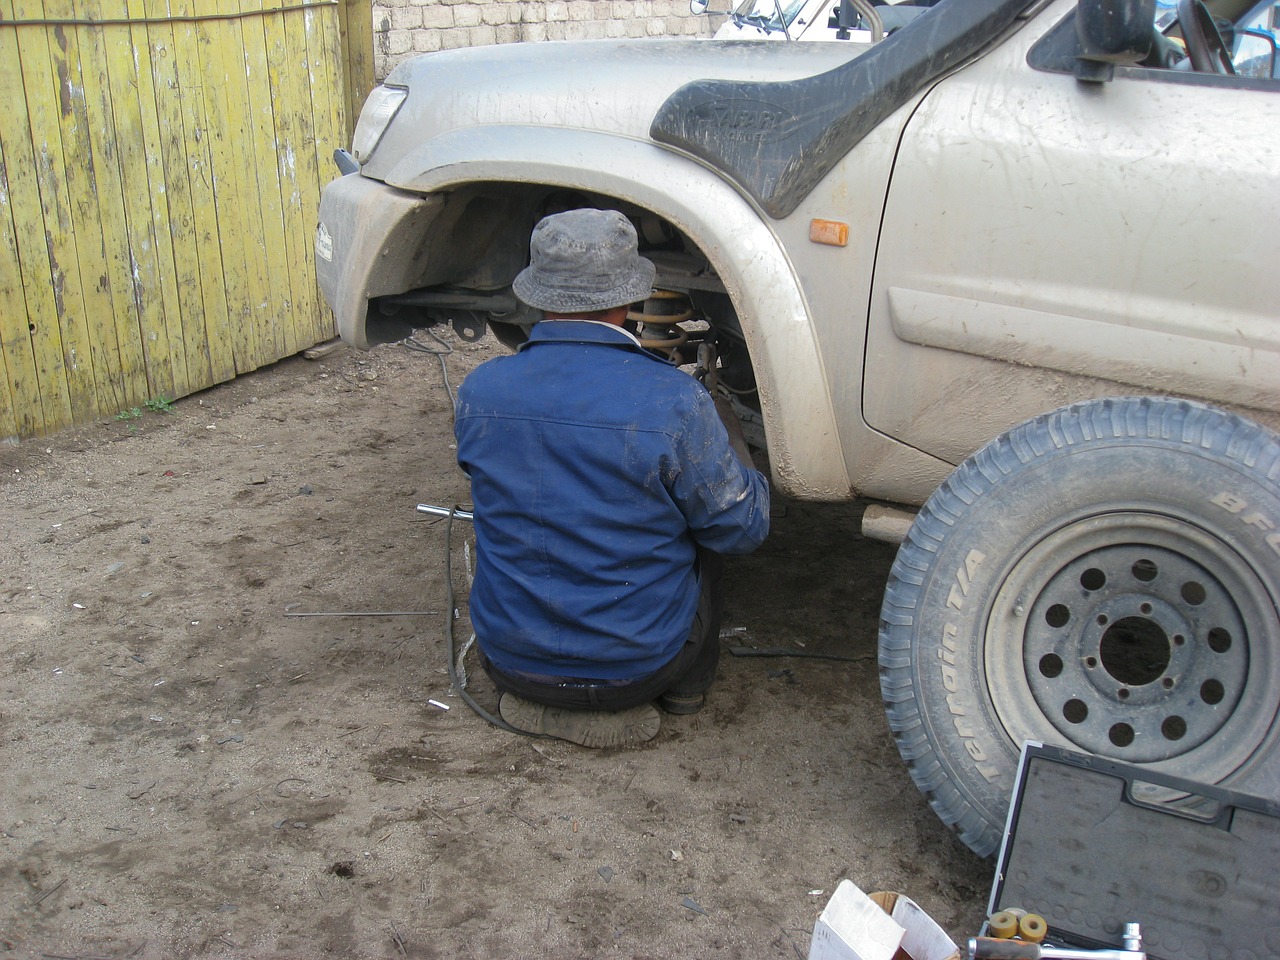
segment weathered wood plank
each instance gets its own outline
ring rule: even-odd
[[[38,387],[27,321],[27,307],[22,287],[6,163],[4,124],[0,121],[0,373],[4,376],[0,389],[0,441],[36,432],[42,424]],[[6,44],[4,36],[0,36],[0,83],[6,75],[6,64],[11,58],[16,64],[16,44]]]
[[[92,346],[98,411],[111,414],[143,402],[147,396],[147,370],[131,296],[133,281],[128,252],[128,226],[125,222],[111,98],[105,84],[106,60],[102,46],[102,30],[69,25],[51,30],[59,42],[54,65],[63,81],[63,146],[67,162],[67,189],[72,201],[72,229],[76,242],[84,312]],[[67,20],[84,16],[84,0],[64,4],[61,12]]]
[[[124,219],[122,237],[131,280],[132,312],[144,353],[148,396],[175,397],[177,380],[161,288],[161,271],[153,226],[141,87],[145,83],[149,89],[150,78],[140,78],[130,28],[118,25],[103,29],[106,76],[114,122],[114,155],[120,174]],[[97,7],[102,17],[113,19],[124,19],[129,14],[124,0],[98,0]],[[185,382],[185,360],[181,378]]]
[[[315,126],[314,138],[317,178],[315,191],[306,197],[305,214],[311,224],[318,222],[319,188],[336,173],[332,158],[335,150],[349,145],[346,133],[344,95],[341,74],[343,60],[336,7],[306,9],[302,14],[306,34],[313,119]],[[333,321],[327,316],[324,323],[329,333],[317,328],[317,340],[332,336]]]
[[[218,79],[206,73],[200,53],[201,37],[194,22],[176,22],[172,24],[175,86],[170,92],[182,121],[182,128],[162,144],[170,169],[183,162],[186,168],[186,181],[192,205],[191,238],[184,241],[186,251],[194,251],[194,258],[188,265],[198,278],[204,334],[208,348],[212,383],[223,382],[235,376],[237,331],[228,303],[229,282],[224,265],[222,241],[215,191],[215,171],[210,131],[214,124],[207,108],[207,95],[215,98]],[[175,16],[185,16],[198,12],[196,0],[169,0],[170,13]],[[150,9],[163,10],[164,0],[153,0]]]
[[[285,208],[290,237],[290,271],[296,308],[295,319],[300,349],[331,338],[334,330],[332,315],[322,298],[315,280],[314,241],[322,173],[317,166],[315,149],[316,129],[311,104],[310,90],[316,78],[308,58],[305,13],[294,9],[277,16],[274,34],[273,87],[279,91],[277,116],[281,132],[281,170],[287,162],[290,193]],[[271,0],[273,6],[289,6],[287,0]]]
[[[69,223],[61,244],[60,261],[67,275],[63,293],[63,311],[59,317],[65,359],[73,373],[69,383],[76,384],[76,366],[83,365],[82,385],[83,401],[78,408],[73,400],[73,419],[83,419],[79,411],[114,412],[124,405],[119,380],[120,354],[111,320],[111,293],[104,286],[104,225],[93,185],[92,124],[84,91],[78,33],[75,28],[55,28],[49,36],[52,74],[58,87],[58,115],[64,167],[65,201]],[[45,0],[45,17],[73,16],[72,5],[66,0]],[[79,357],[81,343],[87,344],[87,353]],[[73,253],[74,261],[64,259]]]
[[[344,55],[344,92],[346,103],[346,138],[349,143],[364,101],[375,85],[374,75],[372,5],[368,0],[342,0],[340,8],[340,25]]]
[[[167,305],[165,310],[176,310],[185,359],[187,386],[191,392],[230,377],[232,369],[229,352],[215,377],[213,356],[217,353],[213,341],[223,339],[226,330],[207,327],[202,285],[203,266],[198,234],[193,191],[188,168],[189,157],[204,150],[197,138],[187,136],[178,48],[173,23],[155,22],[147,27],[147,48],[155,100],[159,142],[150,158],[159,164],[167,210],[166,229],[171,247],[172,275],[166,279],[174,288],[177,306]],[[158,22],[168,14],[167,0],[145,0],[140,14]],[[131,0],[131,16],[136,8],[136,0]]]
[[[92,366],[92,355],[81,289],[76,240],[71,217],[71,201],[62,144],[60,114],[63,92],[52,66],[54,59],[48,32],[44,30],[18,31],[23,86],[35,157],[35,172],[39,190],[39,205],[49,273],[46,281],[52,287],[53,309],[36,320],[33,341],[40,371],[42,395],[55,391],[65,397],[62,424],[91,419],[97,412]],[[18,0],[14,5],[15,18],[45,18],[45,5],[37,0]],[[55,18],[65,15],[64,0],[49,0],[50,15]],[[41,283],[41,277],[29,273],[27,283]]]
[[[14,208],[24,202],[24,195],[36,190],[31,174],[33,163],[16,34],[0,31],[0,88],[9,92],[9,106],[0,112],[0,353],[4,366],[4,388],[0,395],[0,437],[26,436],[43,429],[44,421],[36,363],[30,331],[15,219],[22,214]],[[8,0],[0,0],[0,15],[12,16],[12,8]],[[14,168],[12,184],[8,170],[11,164]]]
[[[73,234],[75,239],[83,311],[91,352],[96,412],[115,413],[144,391],[127,389],[115,327],[110,321],[115,314],[107,267],[102,217],[94,177],[96,164],[94,156],[95,123],[86,100],[84,75],[102,64],[93,47],[81,44],[82,30],[70,27],[53,31],[57,42],[50,46],[52,65],[59,87],[61,132]],[[75,4],[63,4],[67,15],[75,14]],[[53,7],[46,1],[46,15]]]
[[[320,311],[311,257],[313,224],[305,219],[303,195],[315,191],[314,153],[306,147],[311,131],[307,77],[301,69],[295,68],[290,47],[290,32],[302,38],[301,19],[295,12],[264,16],[268,76],[273,102],[276,143],[275,160],[280,189],[289,285],[288,344],[296,351],[316,342],[316,317]],[[270,0],[268,5],[278,8],[284,0]]]
[[[237,374],[253,370],[260,366],[263,353],[260,334],[253,326],[252,305],[261,299],[265,285],[261,271],[262,251],[255,236],[254,217],[247,204],[249,178],[243,148],[245,141],[242,59],[238,49],[228,49],[231,33],[226,21],[214,20],[196,24],[206,82],[204,95],[214,179],[219,238],[225,280],[228,312]]]
[[[320,171],[331,171],[333,150],[347,146],[345,97],[341,74],[343,59],[337,7],[326,6],[305,9],[302,14],[306,29],[312,81],[311,90],[316,127],[316,149]]]
[[[276,114],[277,108],[268,67],[266,26],[276,15],[248,15],[239,21],[248,106],[246,150],[252,175],[251,192],[256,191],[267,275],[272,278],[263,301],[253,305],[253,321],[260,332],[272,359],[295,353],[299,350],[296,325],[292,316],[292,298],[289,277],[290,268],[281,201],[281,180],[278,161],[281,146]],[[262,0],[240,0],[235,6],[242,12],[259,11],[272,5]]]

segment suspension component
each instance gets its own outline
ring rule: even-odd
[[[699,380],[714,397],[717,393],[718,381],[718,373],[717,354],[714,344],[706,341],[698,345],[696,366],[693,375],[695,379]]]
[[[640,323],[638,339],[643,347],[666,351],[675,358],[675,351],[689,341],[689,333],[678,325],[682,322],[693,319],[696,314],[688,295],[684,292],[656,289],[645,302],[642,310],[628,312],[628,320]]]

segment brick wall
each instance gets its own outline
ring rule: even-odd
[[[460,47],[528,41],[670,36],[707,36],[724,17],[692,16],[686,0],[486,0],[381,0],[373,4],[375,75],[381,81],[399,61],[416,54]]]

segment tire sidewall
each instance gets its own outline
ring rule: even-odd
[[[1271,600],[1270,623],[1251,626],[1251,663],[1247,685],[1266,684],[1274,705],[1280,644],[1275,613],[1280,594],[1280,488],[1274,438],[1256,424],[1180,401],[1111,401],[1110,431],[1088,430],[1072,437],[1073,430],[1097,420],[1102,403],[1085,404],[1027,423],[993,442],[960,467],[925,505],[895,564],[890,587],[913,598],[909,625],[885,619],[882,630],[911,646],[910,678],[919,719],[948,785],[962,796],[933,800],[946,819],[967,804],[990,828],[975,849],[997,843],[1013,786],[1022,741],[1032,735],[1053,742],[1042,724],[1037,730],[1008,729],[995,698],[1021,695],[1016,691],[992,689],[988,656],[1021,656],[1021,650],[990,650],[993,606],[1016,564],[1049,535],[1095,516],[1123,512],[1155,513],[1189,525],[1212,538],[1255,573]],[[1264,737],[1238,772],[1218,781],[1274,796],[1277,785],[1277,724],[1271,719]],[[1217,418],[1195,439],[1120,426],[1139,408],[1153,424],[1170,404]],[[1249,464],[1231,444],[1242,431],[1267,442],[1252,447],[1265,453]]]

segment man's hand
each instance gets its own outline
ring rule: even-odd
[[[714,401],[716,411],[727,432],[732,449],[744,466],[754,469],[754,463],[749,450],[741,424],[729,400],[721,396],[715,396]]]

